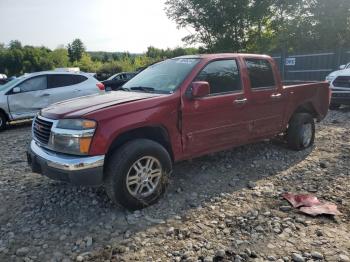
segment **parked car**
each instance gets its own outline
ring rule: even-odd
[[[342,105],[350,105],[350,70],[343,70],[343,72],[339,73],[333,81],[332,81],[330,86],[332,91],[332,96],[331,100],[330,109],[337,109]]]
[[[7,81],[7,76],[4,74],[0,74],[0,85],[2,85],[6,83]]]
[[[108,89],[113,90],[117,90],[123,85],[131,79],[137,74],[136,72],[132,72],[126,73],[128,72],[122,72],[124,73],[119,73],[112,76],[106,80],[101,82],[105,85],[105,86],[108,91]]]
[[[323,82],[283,86],[275,63],[270,56],[239,54],[213,54],[211,55],[185,56],[164,61],[147,68],[124,85],[122,91],[110,92],[100,96],[92,96],[59,103],[42,110],[33,123],[33,138],[27,155],[29,164],[34,172],[42,174],[54,179],[81,185],[104,185],[109,196],[112,200],[132,210],[143,208],[156,202],[164,192],[174,162],[192,158],[246,144],[272,138],[282,133],[286,134],[286,141],[291,149],[302,150],[313,145],[315,137],[315,120],[320,121],[327,115],[330,99],[329,83]]]
[[[41,109],[59,101],[65,100],[82,96],[100,93],[104,92],[104,85],[91,76],[84,73],[49,71],[41,72],[29,74],[16,78],[0,87],[0,130],[5,129],[7,122],[16,120],[33,118],[37,113]]]
[[[345,71],[345,72],[349,72],[350,74],[350,63],[349,63],[345,65],[342,65],[338,68],[340,69],[331,73],[326,77],[326,81],[330,82],[329,83],[333,81],[337,76]]]

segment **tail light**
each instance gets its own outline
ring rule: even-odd
[[[105,87],[103,83],[97,83],[96,86],[100,89],[98,90],[105,91]]]

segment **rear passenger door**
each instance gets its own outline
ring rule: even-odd
[[[55,103],[61,101],[78,97],[83,96],[88,94],[84,87],[84,86],[80,84],[87,80],[87,77],[81,75],[65,74],[53,74],[48,76],[48,86],[50,94],[50,104]],[[92,88],[96,88],[95,86]]]
[[[233,145],[241,144],[246,141],[249,127],[245,109],[247,100],[244,93],[237,62],[234,58],[226,60],[219,60],[211,62],[205,66],[193,81],[204,81],[208,82],[211,88],[211,94],[205,97],[194,99],[184,96],[182,100],[182,123],[183,143],[185,153],[195,156],[231,147]],[[190,87],[186,92],[190,94]]]
[[[271,63],[267,59],[247,58],[246,57],[245,62],[248,73],[250,85],[249,100],[249,107],[246,109],[250,112],[250,116],[253,124],[252,134],[252,138],[261,138],[279,133],[282,129],[283,114],[286,104],[285,98],[282,91],[278,85],[274,75]]]

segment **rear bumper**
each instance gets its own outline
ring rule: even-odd
[[[57,153],[50,151],[39,146],[35,141],[31,141],[30,147],[27,152],[27,158],[29,166],[31,166],[33,172],[41,174],[55,180],[63,181],[78,185],[100,185],[103,181],[103,168],[105,156],[94,156],[80,157]]]

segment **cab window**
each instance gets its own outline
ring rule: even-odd
[[[263,89],[274,88],[276,84],[275,83],[273,71],[271,65],[268,60],[260,59],[245,59],[248,71],[252,89]]]
[[[215,95],[225,93],[241,91],[242,89],[240,76],[238,66],[236,60],[218,60],[220,61],[215,61],[208,64],[199,74],[194,81],[205,81],[209,83],[211,90],[211,95]]]

